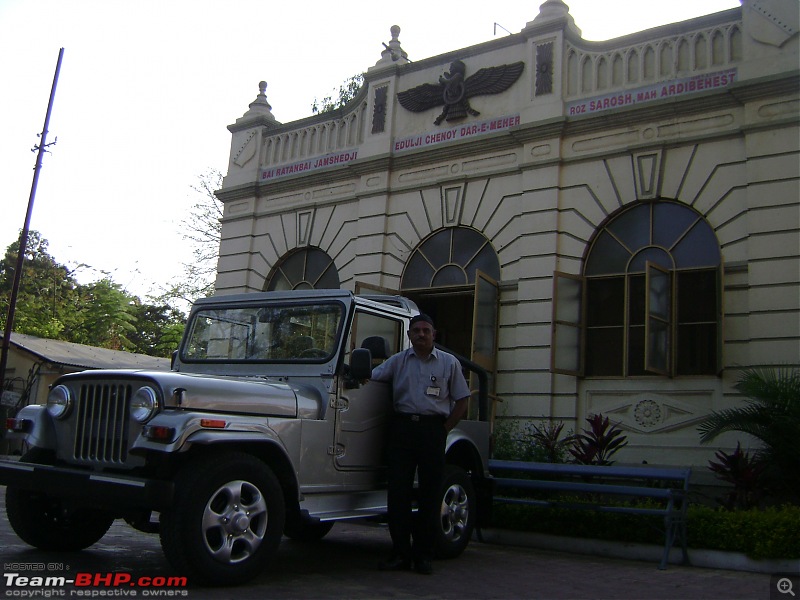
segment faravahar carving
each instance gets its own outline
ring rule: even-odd
[[[477,116],[481,114],[470,106],[469,99],[475,96],[500,93],[508,89],[520,77],[525,63],[520,62],[481,69],[469,77],[465,78],[466,66],[462,61],[457,60],[450,64],[450,71],[440,76],[438,85],[427,83],[399,93],[397,97],[400,105],[412,112],[423,112],[432,108],[444,105],[444,109],[434,122],[436,126],[446,119],[448,122],[462,119],[468,115]]]

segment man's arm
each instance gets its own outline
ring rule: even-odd
[[[394,375],[394,366],[397,359],[395,359],[396,353],[379,365],[373,368],[371,375],[370,380],[374,381],[385,382],[391,381]]]
[[[453,409],[445,422],[445,429],[449,432],[457,425],[467,411],[469,395],[456,401]]]

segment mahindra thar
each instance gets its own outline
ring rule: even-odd
[[[369,381],[372,366],[410,345],[406,333],[410,318],[419,312],[413,302],[400,296],[357,296],[345,290],[307,290],[220,296],[198,300],[191,310],[181,345],[174,354],[171,371],[93,370],[61,376],[52,386],[46,405],[28,405],[7,421],[7,438],[20,440],[25,451],[19,460],[0,460],[0,483],[6,486],[6,517],[17,535],[28,544],[44,550],[73,551],[87,548],[102,538],[115,519],[123,519],[133,528],[158,534],[165,556],[175,570],[202,585],[232,585],[252,579],[268,566],[283,537],[310,541],[323,537],[339,519],[385,519],[386,499],[384,432],[392,411],[390,385]],[[470,414],[447,436],[447,473],[441,488],[441,512],[437,534],[437,555],[444,558],[460,555],[477,525],[488,513],[492,489],[487,467],[490,437],[485,372],[469,360],[459,357],[470,378],[482,384],[471,401]]]

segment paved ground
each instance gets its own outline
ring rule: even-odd
[[[377,562],[387,554],[390,546],[388,531],[381,527],[339,523],[324,540],[309,545],[285,540],[272,567],[251,583],[234,589],[189,587],[172,590],[178,597],[245,600],[249,599],[330,598],[369,599],[399,598],[418,599],[627,599],[722,600],[779,598],[793,600],[792,596],[774,591],[775,579],[763,574],[676,566],[660,572],[653,562],[597,558],[501,545],[473,542],[459,559],[434,562],[435,572],[431,577],[410,572],[386,573],[376,570]],[[127,596],[143,597],[156,590],[125,587],[114,589],[12,585],[20,580],[10,579],[9,574],[75,577],[77,573],[121,573],[135,578],[176,575],[165,562],[157,536],[140,533],[118,522],[99,543],[82,553],[54,555],[30,548],[16,537],[6,521],[4,506],[0,506],[0,598],[77,597],[77,592]],[[0,486],[0,505],[5,491]]]

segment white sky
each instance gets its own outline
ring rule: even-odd
[[[49,251],[58,262],[73,267],[81,262],[93,266],[78,273],[81,282],[98,280],[103,270],[131,293],[142,297],[182,273],[181,263],[192,260],[187,243],[181,237],[180,224],[193,203],[198,176],[211,167],[225,172],[231,140],[226,127],[242,115],[256,96],[260,79],[268,82],[267,97],[276,118],[284,123],[311,115],[312,100],[331,94],[346,79],[375,65],[395,23],[401,27],[400,43],[413,61],[494,39],[507,31],[518,32],[536,17],[543,1],[502,0],[457,2],[346,0],[296,0],[292,2],[257,0],[0,0],[0,252],[16,239],[24,221],[37,154],[31,152],[42,129],[60,47],[65,48],[47,140],[58,142],[44,158],[30,226],[50,242]],[[585,39],[602,40],[739,6],[739,0],[565,0]]]

